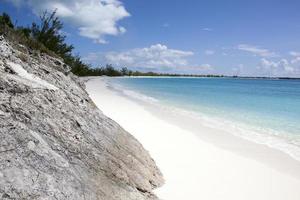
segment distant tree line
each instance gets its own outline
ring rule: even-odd
[[[95,68],[83,62],[81,58],[73,53],[74,47],[73,45],[70,45],[65,42],[66,38],[62,31],[63,27],[63,24],[56,15],[56,11],[49,13],[45,11],[40,17],[39,23],[33,22],[29,27],[18,26],[12,22],[11,17],[7,13],[3,13],[0,16],[0,34],[2,34],[14,41],[24,45],[31,49],[46,53],[52,56],[61,57],[67,65],[71,66],[71,71],[75,74],[79,76],[104,76],[102,75],[110,76],[191,76],[220,77],[217,75],[210,75],[172,74],[162,73],[148,72],[132,71],[125,67],[118,69],[109,64],[103,67],[99,67]]]

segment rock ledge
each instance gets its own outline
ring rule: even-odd
[[[164,182],[161,174],[155,163],[139,142],[116,123],[102,114],[100,110],[95,106],[84,89],[84,84],[75,76],[71,73],[69,67],[60,60],[43,54],[32,54],[24,47],[20,48],[15,44],[7,41],[4,37],[0,35],[0,199],[71,199],[78,200],[82,199],[89,200],[99,199],[104,200],[137,200],[156,199],[152,192],[154,188],[161,186]]]

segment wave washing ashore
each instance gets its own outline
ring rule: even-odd
[[[185,78],[94,78],[87,83],[87,90],[98,107],[108,116],[116,121],[140,141],[150,153],[161,169],[166,179],[166,185],[157,191],[160,198],[166,200],[187,199],[191,200],[202,199],[212,200],[227,199],[233,200],[248,199],[265,200],[300,199],[300,166],[299,157],[300,126],[298,122],[300,118],[300,82],[295,80],[260,80]]]

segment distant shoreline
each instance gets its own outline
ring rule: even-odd
[[[124,77],[133,78],[173,78],[223,78],[242,79],[257,79],[276,80],[300,80],[300,76],[299,78],[293,77],[272,77],[254,76],[236,76],[218,75],[184,75],[177,74],[173,75],[141,75],[135,76],[137,75],[130,76],[124,75],[126,76],[109,76],[103,75],[103,77],[111,77],[120,78]],[[102,77],[100,76],[86,76],[87,77]],[[80,78],[84,78],[84,76]]]

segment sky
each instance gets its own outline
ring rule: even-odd
[[[80,55],[84,61],[95,67],[110,63],[117,67],[127,67],[134,70],[174,73],[215,74],[250,76],[277,76],[300,77],[300,0],[294,0],[161,0],[28,0],[0,0],[0,12],[7,12],[12,18],[16,24],[25,26],[30,25],[32,21],[38,21],[40,15],[44,10],[52,11],[57,9],[57,14],[64,23],[63,34],[67,35],[67,42],[74,45],[76,54]]]

